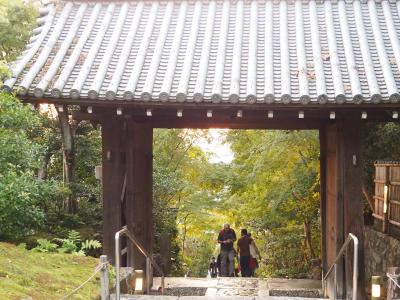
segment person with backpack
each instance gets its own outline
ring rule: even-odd
[[[234,269],[235,271],[234,262],[235,256],[234,247],[234,243],[236,240],[236,234],[234,230],[230,228],[230,224],[224,224],[224,228],[220,232],[218,236],[218,242],[221,248],[220,252],[221,258],[221,276],[225,277],[229,276],[230,277],[235,277]]]

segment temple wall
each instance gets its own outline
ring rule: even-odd
[[[371,276],[376,275],[384,276],[386,274],[388,267],[400,267],[400,240],[394,238],[390,236],[374,230],[370,227],[365,227],[365,237],[364,241],[365,251],[365,263],[367,283],[371,281]]]

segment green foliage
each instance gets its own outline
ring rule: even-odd
[[[35,24],[37,14],[37,10],[32,1],[14,0],[0,0],[0,60],[7,61],[14,60],[24,46]]]
[[[270,230],[260,234],[257,238],[259,246],[263,246],[260,250],[263,254],[263,262],[260,269],[260,275],[264,277],[278,277],[301,278],[306,278],[310,267],[310,262],[305,254],[307,251],[304,246],[304,238],[305,238],[302,226],[296,225],[289,225],[286,227],[281,227]]]
[[[100,242],[96,240],[86,240],[81,243],[81,248],[84,252],[85,250],[98,249],[102,247],[102,246]]]
[[[230,223],[237,228],[246,228],[256,236],[257,243],[261,250],[261,254],[264,259],[262,274],[276,276],[301,277],[307,274],[310,259],[320,256],[319,191],[319,151],[318,134],[314,131],[264,131],[250,130],[244,131],[234,130],[229,133],[227,139],[231,146],[235,156],[228,173],[226,193],[222,195],[221,212],[229,216]],[[309,229],[306,236],[304,228]]]
[[[58,245],[46,239],[38,239],[37,241],[38,245],[34,248],[31,250],[33,251],[46,253],[44,252],[55,252],[58,246]]]
[[[39,206],[45,199],[51,201],[53,195],[58,193],[59,185],[53,181],[45,182],[38,180],[29,172],[18,173],[12,170],[9,170],[0,176],[0,225],[0,237],[4,238],[17,237],[33,233],[43,225],[45,217],[44,211]]]
[[[32,251],[45,252],[52,252],[67,253],[84,256],[90,250],[96,249],[100,249],[102,246],[100,242],[96,240],[85,240],[81,242],[81,238],[80,233],[74,230],[69,230],[67,238],[59,239],[61,238],[56,238],[53,240],[57,243],[53,243],[46,239],[37,239],[37,246]]]
[[[378,160],[396,161],[400,161],[400,149],[399,145],[400,137],[400,124],[396,123],[371,123],[366,125],[366,129],[364,130],[363,149],[364,184],[371,197],[374,193],[374,181],[375,173],[374,162]]]
[[[207,265],[199,261],[208,261],[208,256],[212,254],[210,250],[203,252],[205,245],[210,245],[214,250],[216,230],[219,226],[219,219],[212,212],[217,192],[221,186],[215,179],[210,176],[216,169],[210,164],[205,153],[195,144],[206,135],[206,131],[184,130],[170,130],[156,129],[154,133],[154,183],[153,190],[156,250],[159,246],[159,241],[162,234],[169,234],[172,238],[173,275],[182,275],[190,270],[192,276],[202,276],[207,273]],[[202,254],[193,256],[196,252]]]
[[[0,299],[4,300],[25,299],[29,296],[35,299],[45,299],[54,300],[62,298],[67,292],[71,291],[78,286],[90,276],[100,261],[96,258],[67,254],[52,253],[50,252],[46,253],[35,251],[31,251],[9,244],[0,242]],[[73,299],[98,299],[100,295],[99,286],[99,275],[95,275],[97,276],[87,284],[73,296]]]
[[[318,134],[314,131],[277,131],[237,130],[229,131],[226,138],[236,156],[231,164],[210,164],[207,155],[196,144],[208,132],[184,130],[155,130],[154,162],[155,170],[154,200],[156,219],[156,235],[162,228],[173,233],[176,227],[179,233],[175,240],[180,250],[174,258],[184,266],[177,274],[189,273],[193,276],[206,276],[210,257],[217,254],[218,248],[216,241],[217,234],[225,222],[231,223],[238,233],[240,228],[246,227],[254,236],[265,260],[260,274],[288,277],[302,277],[307,275],[310,260],[320,256],[319,193],[319,151]]]
[[[45,213],[47,205],[61,195],[66,193],[65,189],[57,182],[52,180],[44,181],[37,178],[36,174],[40,164],[40,157],[44,150],[43,146],[35,142],[34,137],[36,130],[40,127],[41,121],[41,117],[36,111],[32,110],[29,106],[21,104],[20,101],[11,95],[2,93],[0,96],[0,225],[0,238],[16,238],[33,233],[41,227],[45,221]]]

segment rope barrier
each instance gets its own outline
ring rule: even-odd
[[[87,284],[90,280],[94,278],[95,275],[99,272],[110,263],[108,262],[104,262],[106,263],[100,263],[95,269],[93,273],[89,276],[87,280],[84,281],[84,282],[69,293],[62,297],[60,300],[64,300],[67,299],[78,291]]]

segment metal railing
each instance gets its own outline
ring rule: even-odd
[[[400,277],[400,275],[394,275],[387,273],[386,275],[390,281],[391,280],[400,290],[400,286],[399,282],[396,281],[396,279]]]
[[[147,294],[149,294],[150,290],[152,271],[152,265],[161,275],[161,294],[164,295],[164,280],[165,276],[161,268],[157,264],[152,257],[141,244],[132,233],[128,230],[125,225],[122,229],[115,234],[115,257],[116,279],[116,300],[120,300],[120,266],[121,262],[120,261],[121,255],[120,244],[120,240],[121,236],[125,235],[138,249],[146,258],[146,279],[145,281]]]
[[[336,257],[334,262],[329,269],[323,278],[323,284],[324,296],[327,297],[326,293],[326,289],[327,285],[326,283],[327,279],[333,270],[334,273],[334,300],[338,299],[337,298],[337,264],[340,258],[344,255],[345,251],[353,240],[354,245],[353,264],[353,281],[352,300],[357,300],[357,293],[358,285],[357,287],[358,273],[358,246],[359,242],[357,237],[350,232],[347,238]]]

